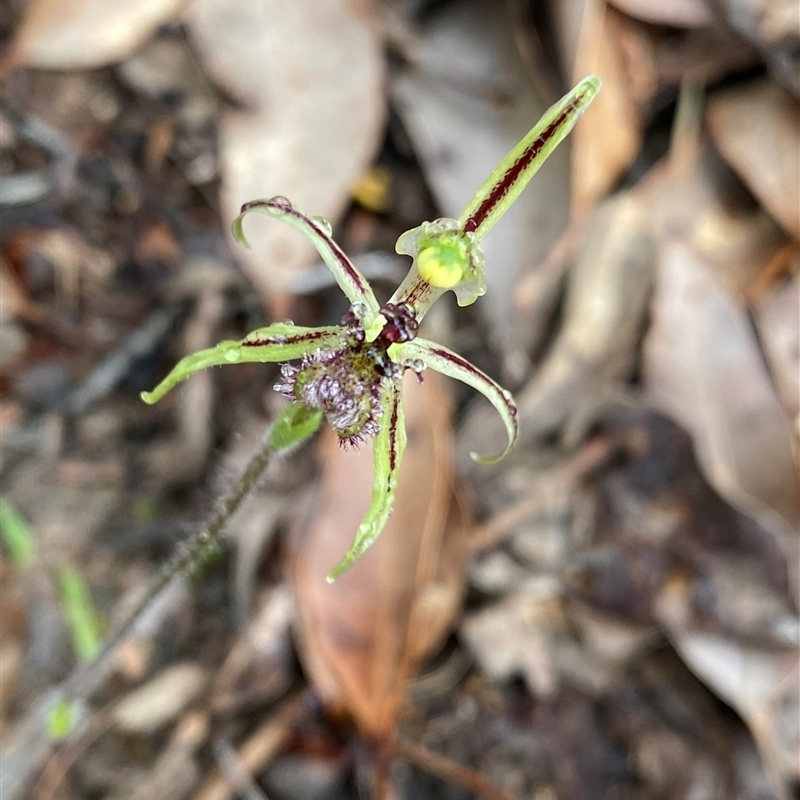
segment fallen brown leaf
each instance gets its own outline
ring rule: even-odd
[[[384,69],[379,35],[363,5],[343,0],[305,0],[289,3],[272,0],[197,0],[187,12],[188,29],[211,75],[233,95],[248,104],[248,110],[224,111],[220,130],[221,200],[223,220],[236,218],[243,202],[282,194],[310,214],[321,215],[335,224],[348,199],[351,187],[369,163],[379,143],[384,111],[382,86]],[[271,291],[287,290],[291,277],[316,261],[311,243],[290,227],[263,220],[248,221],[246,233],[253,251],[236,248],[236,253],[254,284],[265,296]]]
[[[324,578],[350,543],[367,505],[372,482],[371,451],[366,445],[358,452],[341,450],[335,435],[328,430],[322,438],[323,473],[318,495],[308,518],[296,527],[292,538],[291,582],[297,597],[300,654],[314,686],[327,704],[350,713],[364,736],[382,742],[391,734],[404,698],[406,683],[424,657],[438,644],[449,628],[460,602],[467,554],[464,513],[453,495],[451,404],[443,378],[428,372],[422,385],[409,372],[404,383],[408,444],[402,464],[394,512],[378,541],[352,569],[330,586]]]
[[[772,76],[796,96],[800,98],[800,71],[798,67],[798,46],[800,42],[800,17],[795,0],[712,0],[714,9],[733,31],[759,51]]]
[[[766,78],[719,91],[710,98],[707,111],[708,126],[715,145],[763,205],[790,234],[800,238],[800,109],[796,100],[787,92]]]
[[[112,0],[34,0],[26,5],[26,13],[3,65],[3,70],[18,66],[60,70],[89,69],[121,61],[134,52],[161,25],[176,17],[186,0],[138,0],[132,3]]]
[[[639,152],[643,137],[644,119],[633,93],[634,77],[628,68],[622,42],[624,19],[615,9],[609,8],[600,0],[587,0],[584,4],[576,57],[572,72],[573,82],[590,73],[598,74],[603,82],[603,88],[574,130],[572,137],[572,176],[573,208],[579,212],[588,209],[613,187],[632,163]]]
[[[796,647],[766,649],[748,645],[735,639],[696,629],[688,618],[693,586],[684,579],[676,578],[667,584],[655,604],[655,615],[666,630],[685,663],[724,700],[737,710],[749,727],[759,748],[777,798],[787,800],[791,796],[788,785],[800,775],[797,759],[800,736],[798,706],[800,699],[797,688],[800,666]]]
[[[713,17],[708,5],[704,0],[676,0],[666,3],[661,0],[608,0],[611,4],[630,15],[648,22],[677,27],[699,27],[707,25],[713,21]]]
[[[663,241],[657,290],[653,308],[653,323],[644,347],[644,381],[647,394],[654,405],[674,418],[692,434],[698,459],[710,483],[733,505],[754,516],[777,536],[795,569],[797,564],[798,483],[788,426],[743,306],[716,281],[705,262],[694,250],[678,239]]]

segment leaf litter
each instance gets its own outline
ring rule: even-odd
[[[79,2],[76,14],[39,0],[26,16],[2,14],[4,87],[0,173],[15,202],[3,205],[2,493],[29,523],[34,563],[22,569],[2,554],[0,664],[4,727],[2,792],[10,797],[231,797],[253,789],[273,797],[352,797],[371,761],[398,797],[444,797],[450,776],[494,792],[453,765],[467,766],[517,798],[780,798],[797,790],[797,338],[796,23],[785,2],[658,5],[640,0],[559,4],[460,2],[395,4],[387,21],[385,4],[305,0],[286,10],[273,5]],[[340,225],[342,239],[381,256],[404,226],[463,203],[529,117],[590,64],[607,84],[567,150],[538,176],[489,260],[494,304],[479,317],[443,308],[440,335],[494,376],[508,375],[523,398],[523,447],[505,464],[477,474],[461,454],[496,443],[492,423],[454,386],[454,412],[434,375],[408,390],[430,395],[409,446],[407,505],[371,555],[378,563],[338,597],[313,576],[334,561],[360,501],[359,457],[322,442],[318,468],[309,449],[277,465],[229,527],[235,554],[210,565],[195,586],[181,579],[170,586],[70,712],[66,740],[56,748],[41,732],[74,658],[56,587],[60,568],[75,568],[106,624],[207,509],[275,409],[268,398],[274,374],[248,366],[209,374],[161,409],[143,409],[136,399],[182,347],[239,336],[269,313],[305,324],[334,323],[343,312],[324,288],[294,294],[315,258],[276,226],[258,226],[253,254],[231,253],[224,231],[241,201],[278,193]],[[149,690],[157,714],[124,734],[112,725],[112,709]],[[377,162],[387,190],[382,204],[349,204],[359,178]],[[89,388],[110,363],[114,378],[68,415],[57,400]],[[135,353],[129,346],[143,324],[168,318]],[[393,741],[409,758],[383,764],[378,741]],[[158,682],[188,667],[193,677],[165,695]],[[342,711],[371,745],[364,761]],[[308,682],[337,715],[325,716],[303,688]]]

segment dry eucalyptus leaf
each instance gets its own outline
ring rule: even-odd
[[[115,707],[113,717],[115,726],[124,732],[141,735],[151,734],[178,718],[187,706],[196,700],[203,692],[208,681],[208,676],[204,668],[194,662],[182,662],[168,667],[147,683],[126,695]]]
[[[503,3],[492,4],[474,1],[449,5],[427,21],[415,42],[413,66],[392,78],[392,91],[398,109],[423,164],[424,172],[443,215],[457,218],[478,187],[543,113],[547,104],[533,91],[526,66],[517,49],[512,22]],[[486,258],[487,295],[479,305],[479,312],[486,315],[499,348],[508,358],[521,337],[513,332],[512,307],[516,278],[522,270],[541,262],[568,216],[568,150],[564,145],[554,153],[482,245]],[[529,319],[519,325],[527,330],[521,336],[526,339],[535,323]]]
[[[654,229],[660,238],[668,239],[678,232],[712,272],[715,280],[739,299],[745,298],[787,243],[786,235],[775,221],[754,200],[737,176],[708,142],[698,144],[697,152],[689,156],[687,162],[676,167],[674,161],[664,162],[653,169],[644,183],[643,188],[652,205]]]
[[[796,97],[800,97],[800,20],[796,0],[712,0],[715,10],[731,29],[757,49],[773,77],[792,92]]]
[[[518,675],[523,676],[534,695],[547,698],[554,695],[565,680],[592,694],[602,694],[618,682],[623,666],[652,642],[653,634],[646,626],[631,624],[585,606],[567,602],[558,581],[551,577],[528,578],[516,591],[490,606],[466,617],[460,627],[460,631],[484,672],[493,680],[504,681]]]
[[[800,236],[800,110],[796,100],[787,92],[766,78],[723,90],[713,94],[708,103],[707,118],[710,132],[716,146],[764,206],[785,229],[796,237]]]
[[[121,61],[135,52],[155,31],[159,26],[177,17],[186,0],[45,0],[33,0],[26,5],[26,12],[6,61],[5,68],[17,66],[61,70],[90,69]]]
[[[460,631],[483,670],[490,679],[498,681],[507,680],[517,674],[523,675],[532,692],[537,696],[544,697],[552,696],[559,687],[559,672],[554,659],[556,641],[566,635],[567,624],[559,585],[553,578],[533,579],[511,595],[487,608],[466,617],[460,627]]]
[[[572,133],[572,174],[573,208],[580,211],[590,208],[613,187],[631,164],[641,149],[644,121],[633,91],[635,81],[622,46],[623,17],[613,9],[605,6],[601,0],[585,0],[579,28],[570,30],[565,20],[561,39],[577,43],[575,61],[568,65],[574,80],[591,73],[599,75],[604,86]],[[564,52],[572,51],[573,44],[561,47]]]
[[[379,35],[363,5],[344,0],[299,0],[289,3],[278,0],[195,0],[185,19],[210,75],[248,105],[248,109],[224,112],[220,129],[221,199],[223,220],[232,220],[246,201],[283,194],[307,213],[322,216],[335,223],[346,205],[352,185],[369,164],[379,143],[384,114],[383,79],[384,66]],[[263,294],[288,288],[293,275],[318,261],[312,245],[299,233],[272,220],[249,220],[245,231],[253,250],[234,249],[257,289]]]
[[[331,586],[324,577],[347,548],[367,506],[372,483],[372,449],[366,444],[357,451],[344,451],[329,429],[322,437],[323,473],[318,494],[308,517],[295,527],[292,539],[291,581],[297,600],[300,654],[315,687],[325,703],[352,714],[363,734],[379,739],[391,732],[404,699],[405,686],[423,658],[443,639],[460,604],[467,558],[464,514],[453,495],[452,407],[444,379],[428,371],[421,385],[412,373],[405,374],[404,389],[408,443],[401,467],[397,498],[388,524],[374,546]]]
[[[798,490],[797,475],[788,426],[745,311],[727,291],[720,286],[702,258],[682,242],[674,239],[663,242],[657,291],[653,307],[653,323],[645,344],[644,377],[646,392],[654,405],[674,418],[692,434],[698,459],[710,483],[733,505],[756,517],[766,528],[777,534],[792,564],[797,564],[796,532],[798,521]]]
[[[792,647],[770,649],[760,648],[717,634],[694,629],[689,620],[692,590],[691,584],[680,578],[674,578],[664,589],[654,605],[655,613],[687,666],[719,696],[741,715],[753,734],[778,797],[789,799],[785,781],[800,776],[797,757],[800,741],[798,677],[800,673],[797,649]]]
[[[608,0],[612,5],[632,16],[648,22],[675,27],[701,27],[711,24],[714,20],[708,4],[705,0],[671,0],[667,2],[660,0]]]

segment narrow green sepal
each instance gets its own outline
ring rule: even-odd
[[[90,661],[100,649],[101,639],[98,622],[88,589],[82,578],[76,570],[70,567],[64,567],[59,572],[59,586],[61,596],[70,630],[74,650],[80,661]]]
[[[438,344],[421,338],[412,341],[395,344],[393,348],[394,357],[407,366],[413,369],[415,364],[422,364],[452,378],[460,381],[480,392],[495,407],[504,423],[508,438],[508,444],[502,452],[492,456],[485,456],[471,452],[471,457],[478,463],[490,465],[498,462],[504,458],[513,447],[518,436],[517,408],[511,394],[505,390],[491,378],[461,356]]]
[[[287,323],[276,323],[252,332],[241,341],[224,341],[215,346],[184,357],[152,392],[142,392],[140,396],[145,403],[152,404],[158,401],[179,383],[201,370],[214,366],[241,363],[273,363],[296,359],[324,347],[340,347],[343,343],[341,326],[332,326],[316,328],[306,328]]]
[[[508,154],[482,185],[459,218],[458,223],[463,231],[473,233],[476,244],[481,241],[514,202],[552,152],[568,135],[601,88],[601,81],[599,77],[592,75],[583,79],[566,95],[549,109],[529,132]]]
[[[381,534],[391,513],[396,491],[400,465],[407,440],[400,385],[388,381],[381,391],[381,405],[383,412],[380,429],[373,442],[373,489],[369,507],[352,544],[344,556],[326,577],[329,584],[333,582],[356,563]]]

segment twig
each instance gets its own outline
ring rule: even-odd
[[[791,269],[793,261],[796,257],[800,249],[797,242],[791,241],[780,248],[773,256],[767,265],[746,288],[744,293],[746,302],[750,305],[756,304],[765,291],[785,273]]]
[[[84,412],[110,392],[124,377],[129,370],[132,362],[148,354],[170,330],[182,310],[178,305],[168,309],[160,309],[150,316],[147,321],[126,338],[123,343],[96,366],[82,384],[69,394],[64,402],[63,408],[66,413],[76,415]]]
[[[522,315],[538,308],[552,286],[561,279],[582,242],[586,231],[587,223],[586,215],[574,214],[539,265],[520,279],[515,292],[514,303],[515,313]]]
[[[224,739],[217,741],[212,748],[220,770],[236,794],[244,800],[269,800],[264,792],[257,786],[250,773],[245,767],[229,741]]]
[[[475,529],[470,539],[469,549],[474,553],[487,549],[495,544],[518,524],[532,515],[540,508],[544,498],[550,498],[570,487],[588,472],[605,462],[613,451],[614,445],[607,437],[599,436],[588,442],[554,472],[544,476],[535,482],[531,490],[524,499]]]
[[[393,756],[405,759],[419,768],[442,779],[459,785],[487,800],[517,800],[514,796],[497,786],[479,772],[457,764],[445,757],[403,740],[399,739],[394,743]]]
[[[304,693],[300,692],[291,696],[242,743],[234,754],[238,767],[248,778],[251,774],[262,772],[266,767],[285,746],[291,736],[294,725],[302,713]],[[231,773],[220,762],[220,770],[211,775],[193,797],[197,800],[230,800],[243,790],[240,783],[230,781]]]

